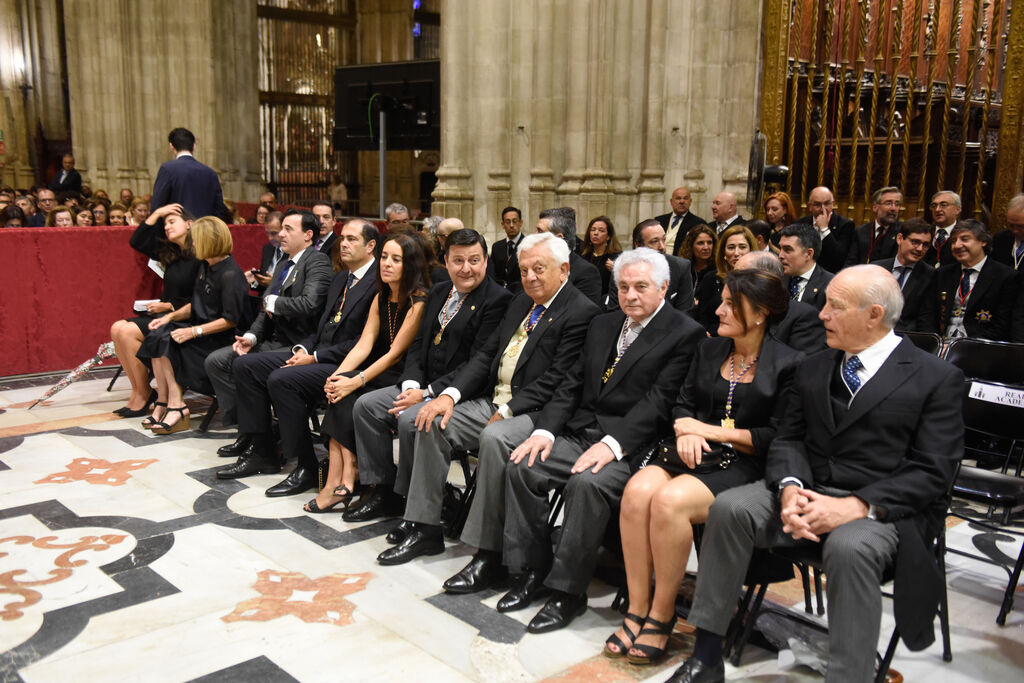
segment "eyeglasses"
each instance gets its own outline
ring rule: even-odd
[[[953,203],[945,201],[940,202],[932,202],[930,206],[932,209],[939,208],[945,209],[953,206]]]
[[[926,240],[921,240],[910,238],[908,240],[912,248],[917,249],[926,248],[930,245],[930,241]]]
[[[502,222],[503,225],[509,225],[520,224],[522,223],[521,219],[503,219]]]
[[[902,202],[899,200],[888,200],[886,201],[882,201],[877,204],[887,208],[897,208],[901,206]]]

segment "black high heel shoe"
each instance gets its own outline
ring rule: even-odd
[[[129,418],[140,417],[148,414],[156,402],[157,400],[157,392],[153,389],[145,404],[142,409],[134,410],[125,406],[111,412],[122,417]]]
[[[158,435],[167,435],[190,429],[190,414],[186,414],[187,407],[183,406],[178,408],[169,408],[160,422],[155,422],[151,428],[152,433]],[[179,420],[172,424],[167,424],[166,421],[171,412],[177,412],[180,416]]]
[[[347,510],[352,500],[359,488],[358,484],[354,484],[351,490],[344,484],[334,488],[333,495],[338,496],[342,499],[338,503],[344,503],[343,507]]]
[[[627,653],[627,660],[630,664],[639,665],[650,665],[654,663],[666,654],[677,618],[674,614],[672,619],[666,623],[654,619],[649,616],[644,620],[644,627],[640,631],[637,638],[646,635],[663,635],[667,637],[665,645],[661,647],[641,644],[635,642]],[[633,651],[641,653],[640,655],[633,655]]]
[[[158,401],[154,403],[153,415],[152,413],[149,417],[142,419],[141,426],[147,429],[152,429],[155,425],[159,424],[166,415],[167,403]],[[160,408],[165,409],[159,418],[156,417],[156,411]]]

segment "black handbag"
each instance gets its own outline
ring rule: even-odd
[[[699,464],[693,468],[688,467],[679,455],[676,446],[676,441],[674,437],[669,437],[656,444],[641,466],[656,465],[673,475],[698,473],[707,474],[720,470],[727,469],[736,458],[737,454],[733,447],[727,443],[710,442],[711,451],[703,453]]]

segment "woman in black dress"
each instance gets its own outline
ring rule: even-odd
[[[705,224],[699,224],[690,229],[686,235],[680,252],[680,256],[689,260],[691,264],[691,273],[695,293],[705,277],[716,274],[715,258],[714,259],[717,236],[714,230]]]
[[[203,361],[211,351],[233,344],[236,326],[243,323],[249,287],[243,274],[231,255],[233,244],[231,234],[226,224],[218,218],[207,216],[193,222],[191,232],[196,258],[203,262],[194,284],[191,302],[151,322],[149,326],[151,333],[146,336],[137,355],[141,359],[150,359],[157,384],[158,399],[153,415],[142,423],[156,434],[169,434],[188,429],[190,420],[183,398],[183,387],[203,387],[208,384]]]
[[[324,486],[317,496],[304,506],[304,511],[316,513],[326,512],[341,504],[347,505],[355,490],[358,477],[352,412],[356,401],[364,392],[394,384],[400,379],[404,355],[416,336],[430,284],[422,243],[411,235],[397,234],[390,236],[383,246],[378,271],[378,293],[371,305],[367,320],[359,340],[325,384],[325,391],[329,404],[322,426],[322,433],[329,436],[329,467]]]
[[[768,326],[786,314],[789,298],[778,276],[758,270],[737,270],[727,275],[718,312],[720,337],[703,340],[697,351],[673,409],[674,437],[662,442],[648,465],[631,478],[624,491],[621,504],[620,525],[629,594],[629,610],[621,628],[606,641],[605,654],[611,657],[628,656],[631,663],[648,664],[663,655],[675,620],[675,601],[684,576],[695,524],[703,523],[718,492],[763,478],[765,457],[786,407],[783,398],[803,355],[767,335]],[[707,473],[695,470],[705,457],[710,459],[723,452],[727,464]],[[650,581],[652,569],[657,579],[652,600]]]
[[[582,248],[582,257],[587,260],[596,267],[601,278],[602,286],[601,293],[603,302],[609,293],[611,274],[615,259],[622,253],[622,248],[617,239],[612,221],[606,216],[600,216],[591,220],[586,231]]]
[[[163,291],[159,301],[147,303],[147,314],[115,322],[110,329],[117,357],[131,385],[131,394],[125,407],[112,411],[124,417],[138,417],[146,414],[156,397],[150,390],[148,368],[136,356],[155,316],[173,312],[191,302],[193,287],[201,265],[194,256],[190,231],[194,218],[178,204],[168,204],[150,215],[136,230],[130,239],[131,248],[160,263],[164,270]],[[163,228],[158,227],[162,217]]]
[[[718,239],[715,251],[715,272],[709,274],[702,279],[695,289],[695,300],[694,317],[712,336],[716,336],[719,323],[717,312],[722,300],[722,291],[727,274],[732,271],[741,256],[757,249],[756,241],[752,233],[742,225],[733,225],[722,232]]]

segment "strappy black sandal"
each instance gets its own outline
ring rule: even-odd
[[[668,648],[669,640],[667,639],[664,647],[659,647],[634,643],[627,655],[627,660],[633,665],[650,665],[665,655]],[[640,631],[638,637],[646,634],[671,636],[677,619],[676,615],[667,623],[658,621],[648,616],[644,623],[644,627]],[[634,655],[631,651],[640,651],[642,655]],[[655,628],[647,628],[648,624],[652,624]]]
[[[629,647],[614,633],[606,640],[603,652],[604,656],[613,659],[622,658],[626,657],[629,650],[638,636],[627,624],[627,620],[633,621],[642,627],[645,622],[646,618],[632,613],[627,613],[622,622],[621,627],[631,641]],[[618,647],[618,652],[609,648],[610,643]]]

